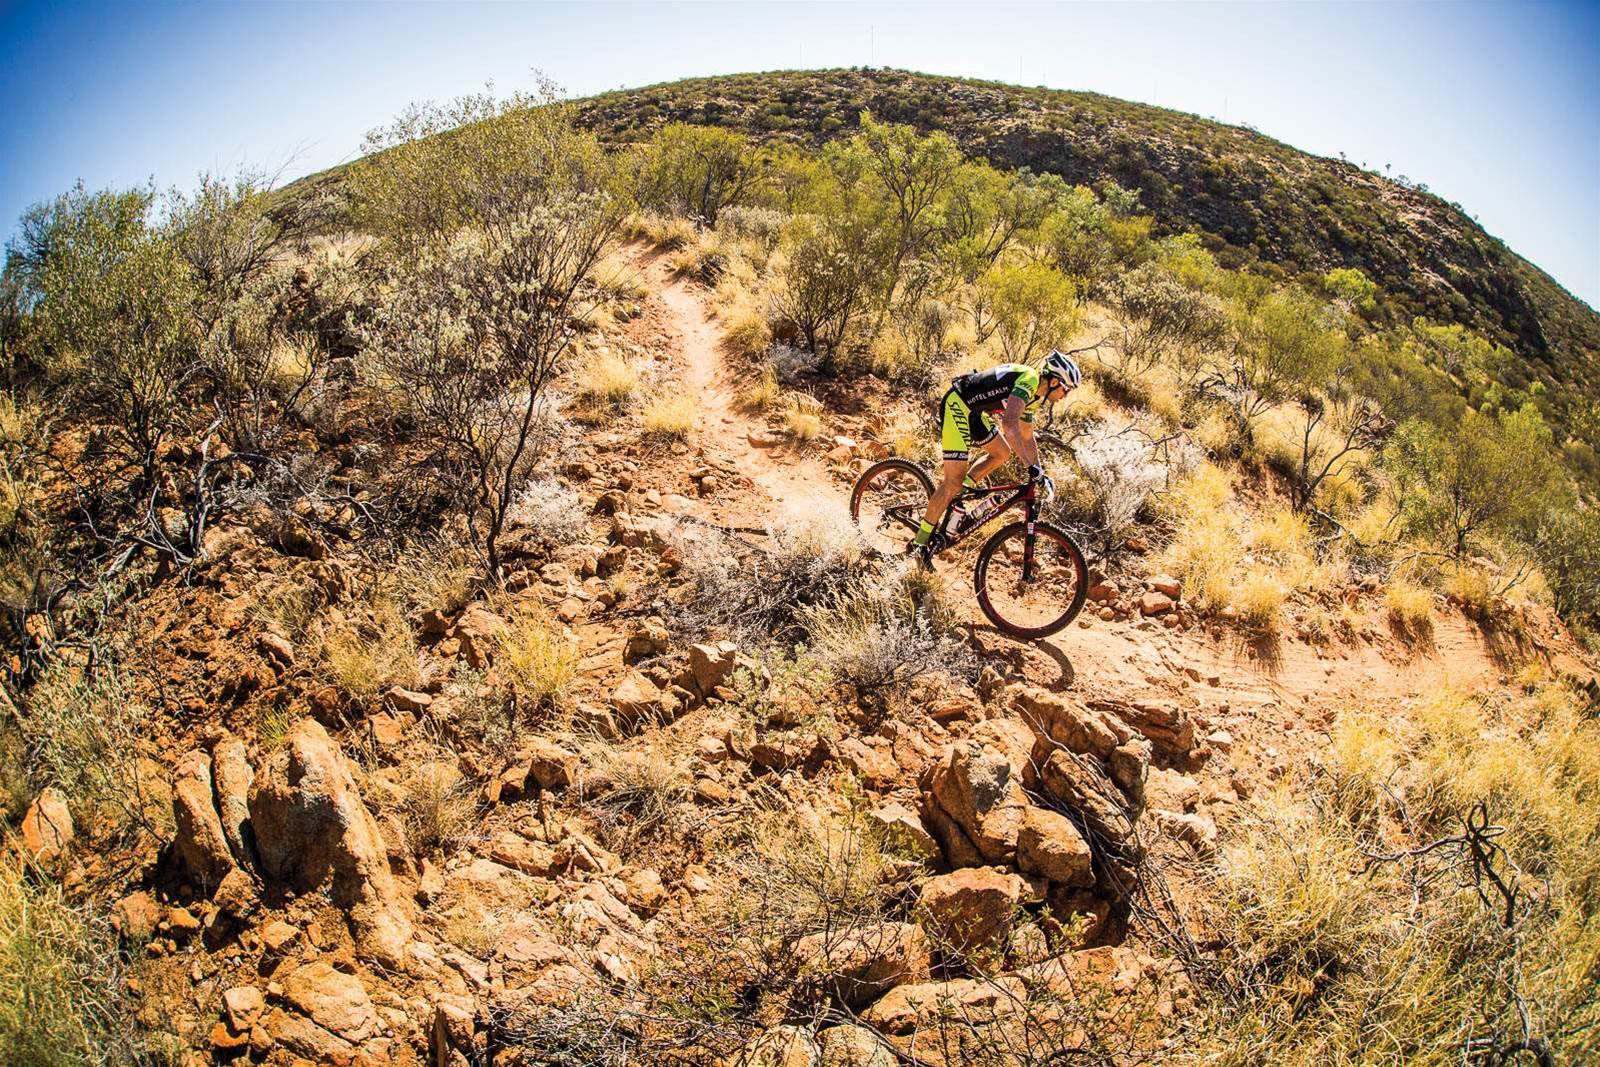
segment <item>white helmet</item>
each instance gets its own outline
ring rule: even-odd
[[[1081,372],[1077,363],[1068,355],[1058,350],[1054,350],[1043,360],[1042,373],[1046,375],[1055,375],[1071,388],[1075,388],[1081,383]]]

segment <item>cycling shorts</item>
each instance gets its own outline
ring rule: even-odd
[[[972,410],[954,387],[945,394],[941,404],[941,445],[944,460],[966,460],[972,448],[986,446],[995,440],[999,434],[998,423],[989,412]],[[1033,422],[1033,411],[1024,411],[1022,422]]]

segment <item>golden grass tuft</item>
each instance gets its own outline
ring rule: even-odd
[[[576,644],[541,607],[523,606],[510,613],[510,627],[502,639],[495,662],[496,671],[512,685],[525,705],[546,708],[558,705],[576,674],[578,655]]]
[[[673,394],[662,394],[654,399],[646,408],[643,414],[643,427],[646,434],[659,439],[674,440],[685,440],[694,429],[697,407],[692,397]]]
[[[820,404],[812,395],[801,393],[793,393],[786,398],[786,409],[784,418],[785,428],[797,441],[808,442],[822,435],[823,429]]]
[[[325,625],[320,636],[320,652],[324,671],[332,682],[351,699],[363,705],[373,704],[383,691],[394,686],[415,686],[418,672],[418,646],[398,602],[381,594],[371,600],[367,620],[355,621],[336,618]]]
[[[1231,592],[1230,602],[1240,619],[1257,632],[1268,633],[1275,631],[1281,618],[1281,609],[1290,591],[1271,569],[1255,567],[1247,571]]]
[[[158,1062],[124,1000],[123,957],[103,914],[73,906],[55,880],[36,877],[13,856],[0,856],[0,1062],[17,1065],[60,1065]]]
[[[1465,613],[1474,618],[1481,620],[1488,620],[1493,613],[1495,599],[1491,575],[1482,567],[1466,563],[1456,563],[1445,570],[1443,592],[1460,605]]]
[[[1590,920],[1600,902],[1600,809],[1591,800],[1600,786],[1600,724],[1582,714],[1583,698],[1562,685],[1548,685],[1518,697],[1445,691],[1412,708],[1346,712],[1337,723],[1327,774],[1282,786],[1252,803],[1220,863],[1205,929],[1227,946],[1219,961],[1235,997],[1212,1000],[1193,1041],[1199,1058],[1226,1064],[1364,1062],[1457,1063],[1464,1033],[1485,1048],[1512,1048],[1529,1036],[1548,1045],[1553,1062],[1588,1062],[1600,1048],[1590,1023],[1600,1019],[1600,992],[1592,979],[1600,953],[1600,929]],[[1480,809],[1497,829],[1488,853],[1495,877],[1519,890],[1509,903],[1466,849],[1432,844],[1464,833],[1464,819]]]
[[[1385,591],[1385,598],[1389,619],[1404,632],[1413,636],[1422,636],[1431,631],[1433,594],[1430,590],[1403,579],[1397,579],[1390,582]]]
[[[770,365],[762,366],[754,381],[738,397],[739,404],[744,410],[755,413],[765,412],[778,403],[782,392],[777,373],[776,368]]]

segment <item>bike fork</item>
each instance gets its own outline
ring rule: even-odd
[[[1035,501],[1030,500],[1027,506],[1022,575],[1023,581],[1028,582],[1032,580],[1034,576],[1035,526],[1038,514],[1038,507]]]

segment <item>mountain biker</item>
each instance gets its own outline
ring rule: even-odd
[[[1031,423],[1041,402],[1061,400],[1081,383],[1081,369],[1069,355],[1054,349],[1044,360],[1038,372],[1028,365],[1010,363],[956,377],[942,400],[941,442],[943,451],[943,481],[930,498],[927,511],[910,547],[929,556],[943,550],[942,538],[930,544],[934,530],[946,509],[964,487],[974,487],[1015,453],[1027,464],[1029,482],[1044,480],[1048,491],[1054,487],[1044,475]],[[986,454],[969,466],[970,450],[976,447]]]

